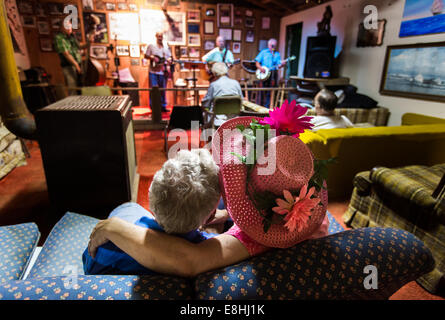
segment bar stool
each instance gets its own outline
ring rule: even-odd
[[[187,98],[188,101],[190,97],[193,97],[195,103],[191,105],[198,105],[199,95],[195,89],[196,89],[196,84],[198,79],[195,77],[188,77],[185,79],[187,82],[187,88],[191,89],[192,87],[193,91],[188,91],[189,95]]]
[[[174,104],[177,105],[178,105],[178,97],[179,99],[179,105],[183,105],[185,104],[186,96],[186,91],[177,91],[175,90],[173,94],[174,98]],[[181,78],[178,78],[174,84],[174,86],[173,84],[174,89],[183,89],[187,88],[187,84],[185,80]]]

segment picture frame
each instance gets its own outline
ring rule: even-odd
[[[22,26],[26,28],[35,28],[37,27],[36,18],[35,16],[22,15]]]
[[[88,11],[92,11],[94,9],[93,4],[93,0],[82,0],[82,6],[83,10]]]
[[[238,42],[242,41],[242,30],[240,29],[234,29],[233,32],[233,41],[238,41]]]
[[[94,4],[95,8],[95,10],[99,10],[103,11],[107,9],[106,8],[105,1],[103,0],[96,0]]]
[[[32,2],[28,0],[17,0],[16,2],[17,8],[20,14],[27,14],[32,15],[34,12],[33,6],[33,2]]]
[[[215,32],[215,22],[212,20],[204,20],[204,34],[214,34]]]
[[[201,21],[200,16],[201,13],[200,10],[188,10],[187,13],[187,22],[199,22]]]
[[[92,45],[90,48],[90,56],[97,59],[101,60],[105,60],[108,58],[107,51],[107,46],[103,45]]]
[[[249,43],[253,43],[255,38],[255,35],[253,30],[247,30],[246,33],[246,37],[245,41]]]
[[[43,4],[39,2],[36,2],[35,5],[35,13],[37,17],[43,18],[47,17],[46,10],[46,6]]]
[[[103,44],[107,44],[109,41],[109,36],[107,24],[107,17],[105,13],[97,12],[83,12],[83,17],[84,31],[85,39],[87,39],[89,33],[92,31],[91,28],[95,27],[94,32],[95,33],[93,43]],[[94,20],[92,16],[94,14],[98,19],[99,17],[100,22],[98,25],[94,25]]]
[[[128,5],[129,11],[138,11],[138,5],[134,3],[129,3]]]
[[[123,11],[127,11],[129,10],[128,7],[127,3],[123,2],[118,2],[117,4],[118,10]]]
[[[63,5],[62,3],[48,2],[47,5],[49,15],[63,15]]]
[[[225,41],[231,41],[232,39],[232,29],[224,28],[220,28],[219,31],[219,36],[223,37]]]
[[[399,38],[414,36],[420,36],[430,34],[437,34],[445,32],[445,15],[444,4],[442,0],[421,1],[417,0],[406,0],[405,3],[399,34]]]
[[[234,20],[234,26],[242,26],[243,22],[243,19],[240,17],[235,17]]]
[[[241,42],[233,42],[232,45],[232,52],[236,54],[240,54],[241,52]]]
[[[182,46],[180,48],[180,58],[187,58],[188,56],[188,47]]]
[[[233,25],[233,4],[220,3],[218,4],[217,5],[217,15],[218,27],[232,27]]]
[[[383,20],[378,20],[378,29],[365,29],[364,23],[360,23],[359,28],[356,46],[359,47],[369,47],[382,46],[383,44],[384,35],[385,31],[386,19],[381,19]]]
[[[37,27],[39,35],[49,35],[50,33],[50,27],[48,21],[37,21]]]
[[[264,39],[260,39],[262,40],[259,40],[259,47],[258,51],[261,52],[263,50],[268,48],[268,40]]]
[[[135,44],[137,45],[130,45],[129,48],[129,53],[131,58],[140,58],[141,54],[139,45]]]
[[[215,41],[213,40],[205,40],[204,43],[204,50],[207,51],[213,50],[216,46]]]
[[[190,49],[189,47],[188,57],[191,58],[200,58],[200,49],[196,47],[191,47]]]
[[[211,17],[215,16],[215,10],[211,8],[209,9],[207,9],[205,14],[207,17]]]
[[[140,64],[140,59],[136,58],[131,58],[130,61],[131,66],[139,66]]]
[[[251,17],[249,17],[245,19],[245,27],[250,28],[254,28],[255,26],[255,18]]]
[[[40,48],[42,52],[52,52],[54,51],[53,46],[53,42],[51,38],[45,37],[41,37],[39,40],[40,44]]]
[[[200,35],[198,34],[189,34],[188,37],[188,42],[187,40],[188,46],[200,46],[201,44]]]
[[[438,65],[437,61],[445,61],[445,42],[436,42],[432,43],[421,43],[405,45],[396,45],[387,47],[384,66],[381,79],[380,88],[380,93],[383,95],[394,96],[432,101],[445,102],[445,80],[443,77],[444,68]]]
[[[191,34],[199,34],[200,32],[200,24],[194,23],[188,23],[188,33]]]
[[[261,27],[263,30],[267,30],[270,29],[270,25],[271,19],[270,17],[262,17],[261,23]]]
[[[127,45],[117,45],[116,48],[116,54],[119,56],[128,56],[130,55],[129,50],[129,46]]]
[[[54,17],[50,19],[51,24],[51,28],[54,30],[59,30],[61,26],[63,21],[62,22],[62,18],[56,17]]]
[[[109,11],[115,11],[116,9],[116,5],[115,3],[107,2],[106,1],[105,6],[106,10]]]
[[[253,15],[253,11],[248,9],[246,9],[245,14],[246,17],[252,17]]]

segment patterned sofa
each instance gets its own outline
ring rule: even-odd
[[[388,108],[384,107],[378,107],[376,108],[367,109],[363,108],[336,108],[334,111],[336,115],[343,115],[347,117],[354,124],[361,124],[365,123],[374,126],[386,126],[389,120],[390,112]],[[308,116],[315,116],[316,114],[315,109],[310,109],[307,113]]]
[[[198,299],[202,300],[219,299],[386,299],[406,283],[416,279],[434,268],[434,260],[424,244],[408,232],[396,229],[370,228],[344,231],[330,214],[330,235],[324,238],[306,241],[288,249],[277,249],[228,267],[204,273],[192,279],[161,275],[151,276],[119,275],[83,275],[81,257],[83,251],[87,245],[89,234],[98,220],[88,216],[67,212],[53,228],[26,279],[22,277],[39,237],[38,227],[33,223],[12,226],[0,227],[0,300],[35,300],[39,299],[68,300],[116,299],[123,300],[164,299]],[[374,265],[378,271],[378,286],[374,289],[365,289],[366,275],[363,268],[368,265]]]
[[[411,232],[424,242],[430,249],[436,261],[436,267],[432,272],[419,278],[418,282],[432,293],[445,294],[445,163],[429,167],[425,166],[410,166],[392,169],[381,167],[377,167],[372,170],[358,173],[354,179],[354,189],[348,209],[344,217],[345,223],[353,228],[374,227],[384,227],[399,228]]]

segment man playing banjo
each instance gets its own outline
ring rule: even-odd
[[[277,43],[277,39],[271,38],[268,42],[268,48],[263,50],[259,53],[255,59],[257,68],[261,71],[261,74],[267,75],[270,70],[270,75],[267,79],[263,80],[263,87],[277,87],[278,81],[278,69],[283,67],[286,63],[286,61],[282,61],[280,54],[276,49]],[[264,107],[269,108],[270,106],[270,101],[271,91],[262,91],[262,97],[261,102]]]

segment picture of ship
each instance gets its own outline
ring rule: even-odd
[[[399,36],[403,37],[442,33],[445,32],[445,19],[444,0],[406,0]]]
[[[443,1],[444,0],[434,0],[432,5],[431,8],[431,13],[434,15],[438,15],[442,14],[444,10]]]

